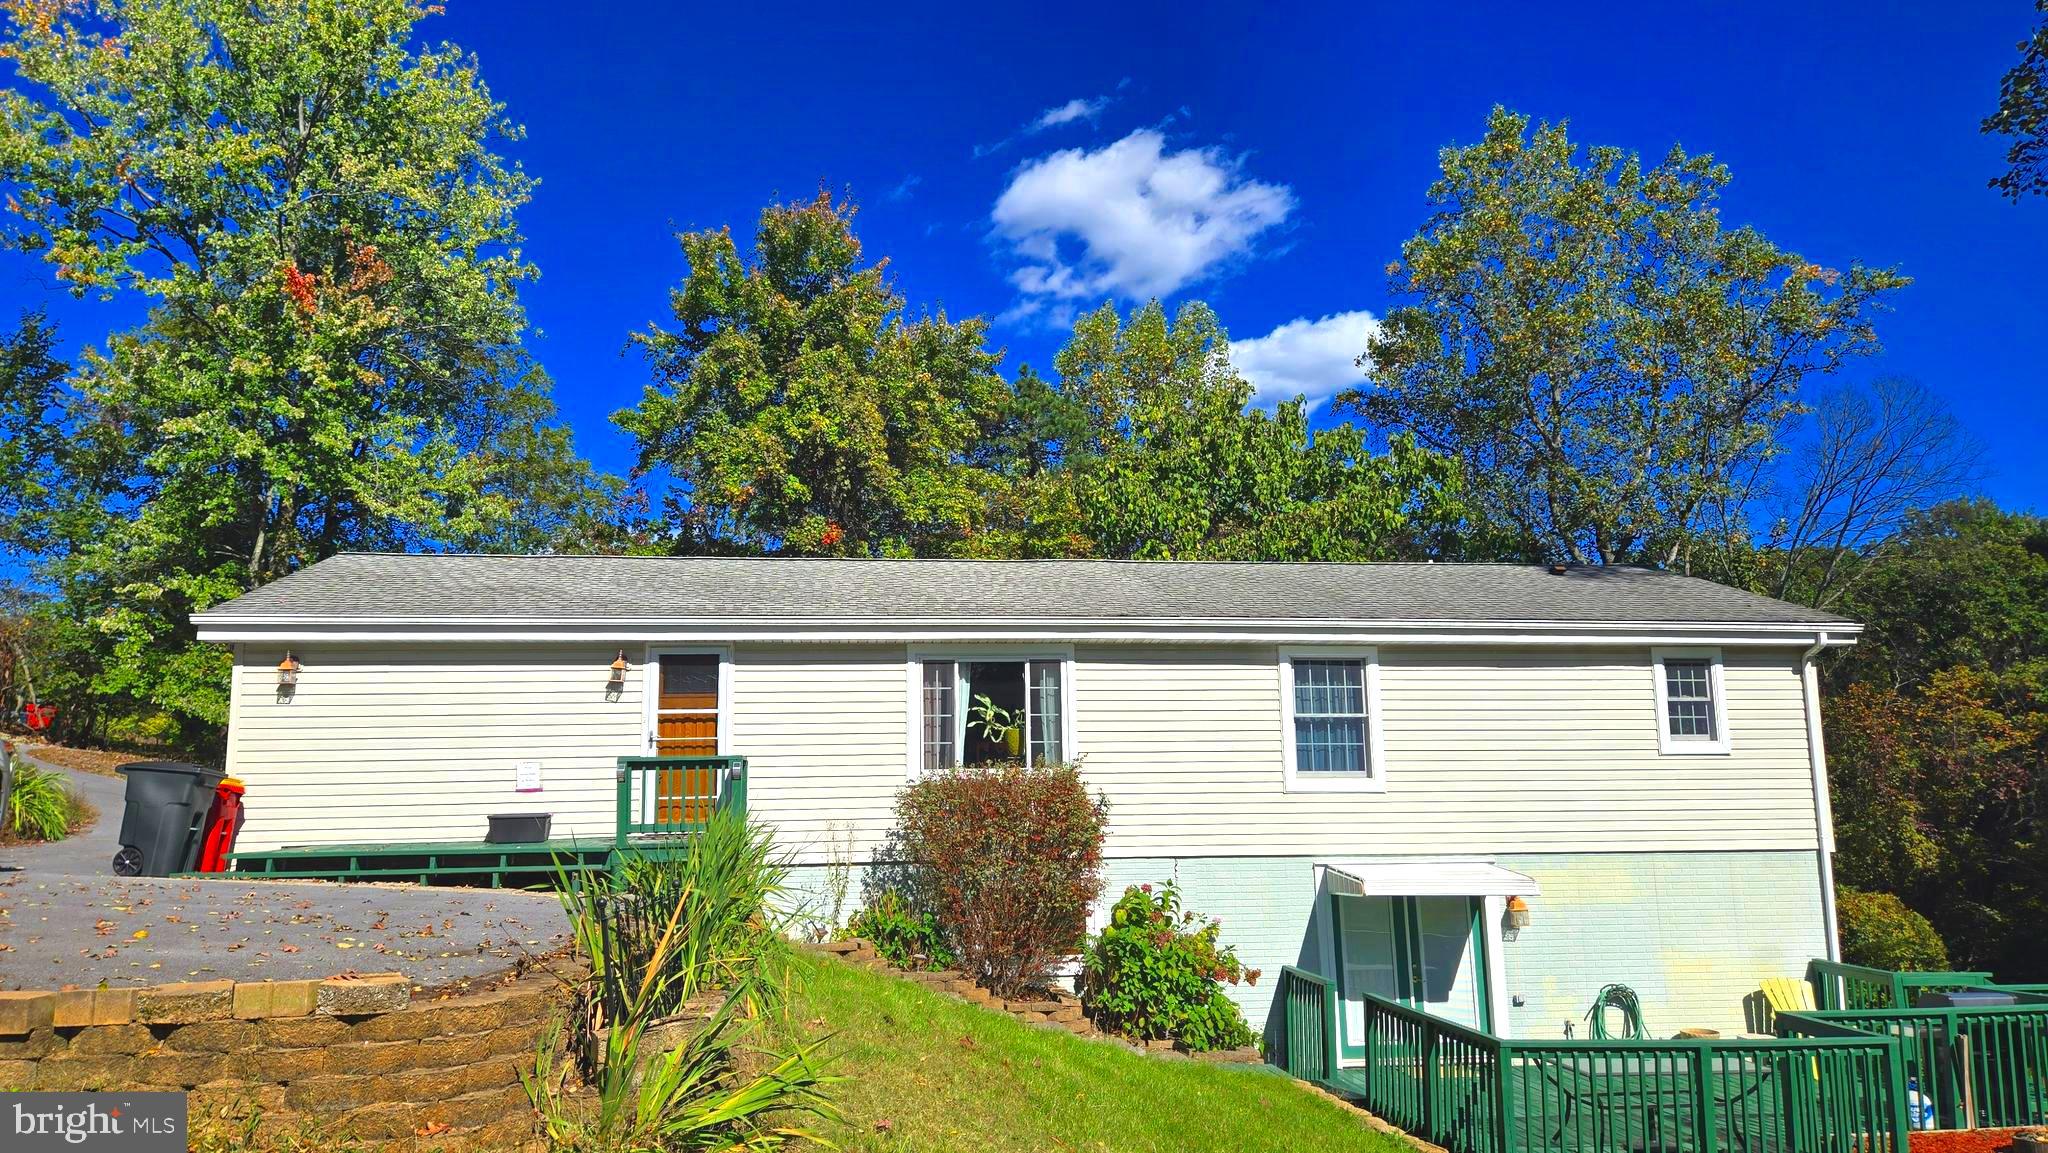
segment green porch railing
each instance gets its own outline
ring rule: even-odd
[[[1282,967],[1277,993],[1282,1009],[1282,1025],[1276,1064],[1294,1077],[1320,1085],[1335,1085],[1338,1073],[1337,997],[1330,979],[1289,966]]]
[[[1823,1010],[1910,1009],[1921,994],[1993,985],[1992,975],[1984,972],[1893,971],[1814,958],[1808,965],[1807,980],[1814,987],[1816,1008]]]
[[[1892,1038],[1900,1045],[1904,1071],[1934,1103],[1937,1128],[2001,1128],[2048,1124],[2048,997],[2036,1003],[1962,1009],[1909,1009],[1823,1010],[1808,1014],[1781,1014],[1779,1028],[1805,1031],[1820,1024]]]
[[[1366,1107],[1396,1126],[1458,1153],[1504,1153],[1516,1149],[1541,1149],[1551,1147],[1526,1141],[1514,1122],[1509,1085],[1513,1079],[1515,1055],[1508,1041],[1370,995],[1363,999]]]
[[[714,811],[736,810],[744,814],[747,804],[747,760],[739,756],[631,756],[618,758],[616,772],[617,807],[615,844],[622,847],[635,840],[700,832]]]
[[[1352,1094],[1388,1122],[1456,1153],[1601,1153],[1643,1149],[1714,1153],[1905,1153],[1908,1130],[1906,1089],[1898,1041],[1815,1020],[1807,1032],[1774,1040],[1596,1041],[1507,1040],[1377,997],[1362,997],[1364,1062],[1361,1068],[1336,1070],[1337,998],[1327,978],[1283,968],[1279,992],[1286,1015],[1279,1063],[1291,1073]]]

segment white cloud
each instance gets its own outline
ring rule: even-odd
[[[1075,98],[1057,107],[1046,110],[1027,128],[1027,132],[1036,132],[1066,124],[1082,119],[1093,121],[1110,102],[1110,97],[1105,96],[1092,99]]]
[[[1044,131],[1081,120],[1093,123],[1116,98],[1111,94],[1090,99],[1074,98],[1065,103],[1048,109],[1013,133],[991,144],[975,144],[971,152],[975,159],[980,159],[1002,151],[1020,139]],[[1130,83],[1127,78],[1117,86],[1119,92]]]
[[[1365,370],[1356,363],[1379,325],[1371,313],[1361,310],[1334,314],[1317,319],[1299,318],[1286,322],[1264,336],[1230,343],[1230,360],[1256,390],[1257,403],[1269,405],[1302,394],[1314,408],[1341,390],[1365,382]]]
[[[1286,220],[1295,203],[1290,188],[1243,177],[1240,161],[1212,148],[1168,152],[1162,134],[1146,128],[1096,150],[1067,149],[1027,162],[1017,170],[991,212],[996,235],[1007,242],[1020,263],[1010,277],[1024,297],[1075,300],[1111,295],[1134,299],[1169,295],[1249,253],[1256,237]]]
[[[886,194],[889,200],[898,202],[905,201],[911,198],[922,179],[921,175],[915,174],[909,174]]]

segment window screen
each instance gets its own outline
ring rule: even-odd
[[[1364,686],[1364,661],[1354,659],[1298,659],[1293,661],[1296,770],[1302,773],[1366,773],[1369,768],[1366,747],[1366,704]]]
[[[1666,659],[1664,663],[1668,733],[1674,739],[1715,740],[1711,669],[1711,661],[1706,659]]]

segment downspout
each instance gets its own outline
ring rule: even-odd
[[[1818,678],[1814,658],[1829,645],[1828,632],[1820,631],[1814,644],[1803,653],[1801,670],[1811,777],[1818,841],[1818,861],[1828,961],[1840,961],[1839,929],[1832,858],[1835,850],[1835,843],[1823,738]]]

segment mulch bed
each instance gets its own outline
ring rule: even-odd
[[[2014,1136],[2024,1129],[2000,1129],[1915,1131],[1910,1134],[1909,1145],[1911,1153],[2010,1153],[2014,1148]]]
[[[49,745],[23,744],[23,751],[39,760],[71,769],[106,776],[119,776],[115,771],[117,766],[144,760],[154,759],[150,755],[102,749],[91,749]]]

